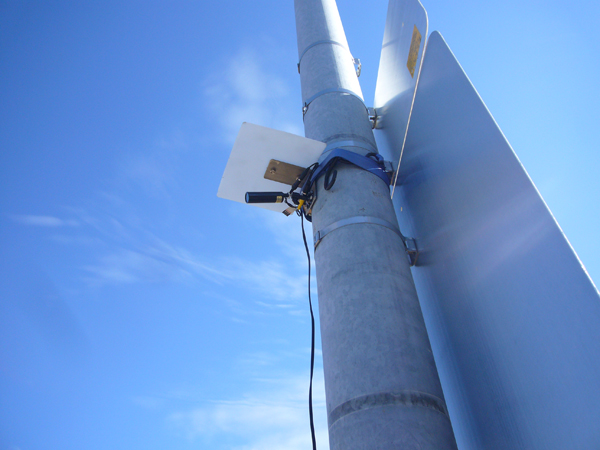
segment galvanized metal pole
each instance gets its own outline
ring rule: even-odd
[[[341,163],[336,166],[338,172],[334,187],[324,190],[322,176],[317,187],[318,198],[313,210],[313,231],[330,230],[315,250],[315,254],[330,444],[331,450],[368,449],[429,449],[434,450],[457,449],[405,250],[387,185],[377,176],[351,165]],[[305,130],[305,136],[328,143],[324,156],[332,148],[339,147],[365,155],[377,149],[335,0],[295,0],[295,5]]]

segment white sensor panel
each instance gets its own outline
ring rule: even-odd
[[[236,139],[227,164],[217,193],[218,197],[244,203],[246,192],[276,191],[288,192],[291,186],[281,183],[263,178],[269,163],[272,159],[302,167],[307,167],[317,161],[326,146],[325,143],[285,132],[249,123],[243,123]],[[288,206],[284,203],[251,204],[251,205],[279,212],[283,212]]]

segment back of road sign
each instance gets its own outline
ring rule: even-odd
[[[600,295],[502,133],[440,34],[433,32],[427,44],[399,173],[394,201],[403,234],[416,238],[421,254],[413,273],[459,448],[463,450],[550,449],[600,449]],[[398,159],[401,146],[390,122],[376,134],[383,154],[388,158]]]
[[[383,136],[389,146],[397,147],[392,161],[398,164],[400,160],[413,105],[414,97],[422,63],[428,28],[427,14],[419,0],[391,0],[389,3],[374,101],[374,106],[379,116],[377,127],[387,129]],[[395,180],[393,180],[392,193],[394,192]]]

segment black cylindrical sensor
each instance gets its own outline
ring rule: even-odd
[[[283,192],[247,192],[245,195],[245,199],[246,203],[279,203],[283,202],[284,198],[288,198],[288,194]]]

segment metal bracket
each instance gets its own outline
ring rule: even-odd
[[[371,122],[372,129],[376,129],[378,126],[378,121],[379,117],[375,108],[373,107],[368,107],[367,109],[370,122]]]
[[[355,66],[355,69],[357,78],[360,77],[361,73],[362,65],[360,59],[352,57],[352,61]]]
[[[402,236],[403,240],[409,260],[410,265],[411,267],[416,266],[419,254],[419,251],[417,245],[416,239],[412,238],[409,238]]]
[[[393,163],[390,161],[383,161],[385,173],[386,172],[387,173],[391,181],[395,180],[394,173],[395,175]]]

